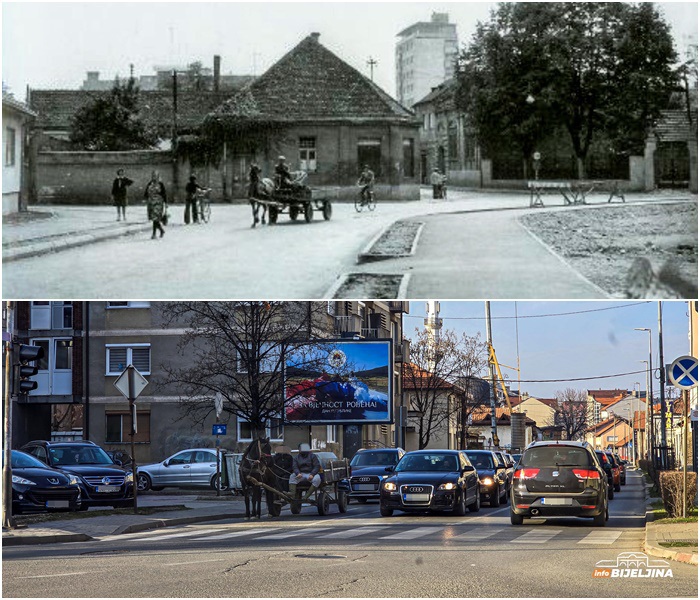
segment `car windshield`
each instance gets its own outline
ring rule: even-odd
[[[494,463],[491,454],[471,453],[467,453],[469,459],[473,466],[477,469],[494,469]]]
[[[46,469],[48,467],[42,462],[33,456],[17,451],[12,451],[11,456],[11,469],[30,468],[42,468]]]
[[[458,470],[457,463],[457,458],[455,455],[442,453],[431,453],[427,454],[405,455],[398,463],[395,469],[396,472],[415,471],[452,472]]]
[[[542,447],[537,447],[526,450],[521,459],[519,467],[535,467],[590,466],[590,459],[587,451],[582,448],[559,446],[546,446]]]
[[[398,460],[398,453],[394,452],[360,452],[354,456],[350,464],[357,467],[374,466],[392,466],[397,464]]]
[[[110,465],[114,464],[112,460],[102,449],[96,446],[60,446],[58,447],[51,447],[49,450],[51,465],[56,466],[65,466],[95,464],[100,465]]]

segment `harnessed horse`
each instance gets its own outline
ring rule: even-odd
[[[258,200],[270,200],[275,190],[275,184],[270,178],[262,178],[255,184],[252,196],[249,200],[251,205],[253,220],[252,228],[255,228],[260,221],[258,214],[260,209],[262,208],[262,225],[266,224],[266,218],[268,207],[265,203],[258,202]]]
[[[269,438],[259,438],[252,441],[244,453],[239,466],[239,473],[246,510],[246,518],[256,517],[261,519],[262,488],[249,482],[248,477],[252,477],[259,481],[263,481],[271,475],[275,476],[269,468],[273,463]],[[272,500],[267,495],[268,508]]]

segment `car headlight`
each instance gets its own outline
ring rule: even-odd
[[[125,482],[133,482],[133,472],[129,471],[128,471],[125,476]]]
[[[439,486],[437,490],[451,490],[456,488],[456,484],[455,484],[451,482],[447,482],[449,483],[444,483]]]
[[[488,486],[493,484],[494,482],[494,480],[493,479],[489,477],[486,477],[481,480],[481,484],[484,485]]]
[[[72,485],[79,485],[80,483],[80,481],[78,477],[74,475],[73,474],[70,478],[69,484]]]
[[[12,483],[22,485],[36,485],[36,483],[27,479],[14,475],[12,477]]]
[[[395,483],[391,482],[386,482],[384,485],[384,489],[387,491],[396,491],[397,487]]]

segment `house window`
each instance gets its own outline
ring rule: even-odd
[[[117,376],[121,374],[127,366],[132,365],[142,374],[146,375],[150,374],[151,366],[150,344],[134,344],[130,345],[106,344],[106,376],[114,375]]]
[[[448,130],[448,156],[450,167],[455,170],[459,167],[459,149],[458,130],[457,123],[453,121],[450,124]]]
[[[611,442],[617,442],[618,440],[618,436],[607,436],[607,442],[613,443]]]
[[[122,443],[131,441],[131,413],[128,411],[106,412],[105,442],[110,443]],[[136,433],[134,436],[134,442],[150,443],[150,412],[143,412],[139,411],[137,414]]]
[[[280,415],[269,419],[266,433],[269,437],[271,441],[282,441],[284,438],[284,433],[283,420]]]
[[[73,339],[54,339],[55,347],[55,370],[72,370],[72,361]]]
[[[361,171],[364,165],[369,165],[370,169],[374,172],[375,176],[379,176],[381,173],[381,139],[375,138],[361,138],[358,142],[357,146],[358,158],[358,172]]]
[[[72,302],[66,301],[55,301],[51,302],[45,301],[37,301],[31,303],[30,324],[30,329],[39,329],[43,330],[52,329],[68,329],[72,328],[73,320],[73,307]]]
[[[150,301],[126,301],[120,302],[107,302],[107,309],[130,308],[150,308]]]
[[[14,166],[16,161],[16,131],[14,128],[7,126],[5,130],[6,134],[5,137],[5,166]]]
[[[334,425],[327,425],[327,431],[326,436],[328,444],[329,443],[336,443],[337,439],[336,438],[336,426]]]
[[[265,343],[260,346],[259,355],[260,364],[258,372],[263,373],[270,373],[275,372],[280,365],[280,356],[281,348],[272,344]],[[236,368],[238,373],[247,373],[255,357],[251,355],[251,348],[246,349],[248,350],[238,351],[237,364]]]
[[[409,177],[414,177],[414,140],[411,138],[405,138],[403,141],[403,172],[404,176]]]
[[[253,432],[252,427],[249,421],[243,419],[239,416],[237,419],[237,438],[239,442],[244,441],[252,441],[253,437]]]
[[[300,170],[308,172],[316,172],[317,167],[316,152],[316,137],[299,137],[299,150]]]

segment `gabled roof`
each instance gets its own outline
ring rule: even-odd
[[[246,94],[238,94],[223,104],[216,112],[222,114],[235,111],[235,106],[240,96],[252,96],[256,113],[260,118],[282,122],[319,121],[384,121],[415,122],[413,113],[401,105],[370,80],[318,42],[319,34],[314,33],[307,37],[246,88]]]
[[[15,111],[30,117],[36,116],[36,113],[30,109],[27,105],[17,100],[10,94],[3,92],[2,99],[3,108],[8,108]]]
[[[411,390],[422,389],[453,389],[455,386],[449,382],[426,370],[412,363],[404,363],[402,375],[402,386],[405,391]]]
[[[620,400],[631,393],[627,390],[614,389],[612,390],[587,390],[587,395],[593,398],[597,402],[604,406],[607,406]]]
[[[472,426],[487,425],[491,425],[491,411],[490,407],[478,407],[471,412]],[[496,416],[497,424],[510,426],[510,419],[511,411],[506,407],[496,407]],[[525,416],[525,421],[526,425],[536,425],[535,421],[529,417]]]
[[[431,92],[412,105],[415,107],[425,104],[434,103],[438,106],[445,108],[453,108],[453,102],[454,94],[458,84],[456,79],[451,78],[431,89]],[[443,106],[446,104],[448,105],[447,107]]]
[[[687,111],[682,109],[670,109],[661,111],[661,116],[654,127],[654,131],[660,142],[686,142],[692,138],[691,125],[689,122]],[[697,121],[692,125],[697,127]]]

